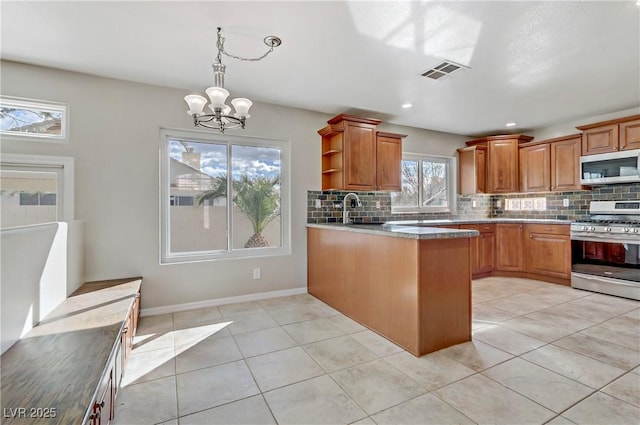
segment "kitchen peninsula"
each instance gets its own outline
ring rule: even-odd
[[[471,340],[471,238],[478,236],[478,231],[413,226],[320,224],[308,223],[307,228],[308,260],[308,292],[333,307],[414,354],[418,356]]]

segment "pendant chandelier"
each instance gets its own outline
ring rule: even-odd
[[[273,36],[264,37],[264,43],[269,47],[268,51],[258,58],[245,58],[229,54],[224,49],[225,38],[221,34],[221,28],[217,27],[217,48],[218,52],[214,64],[213,62],[214,85],[205,90],[210,102],[208,106],[212,113],[205,113],[204,109],[208,101],[205,97],[198,95],[188,95],[184,97],[189,109],[187,113],[193,117],[194,126],[199,126],[218,130],[223,134],[225,129],[240,127],[244,130],[246,121],[250,116],[248,112],[253,103],[248,98],[234,98],[231,102],[236,112],[231,115],[231,107],[225,104],[226,100],[230,93],[224,87],[224,79],[226,66],[221,61],[221,54],[243,61],[258,61],[264,58],[282,43],[280,38]]]

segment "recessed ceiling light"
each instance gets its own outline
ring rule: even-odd
[[[505,126],[508,127],[513,127],[517,125],[517,123],[513,122],[508,122],[510,123],[506,123]]]
[[[412,104],[410,103],[405,103],[401,105],[402,108],[407,109],[412,107]]]

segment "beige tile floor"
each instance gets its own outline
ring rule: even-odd
[[[142,318],[117,405],[116,425],[161,424],[460,424],[640,424],[640,302],[618,298],[525,279],[489,278],[473,281],[473,341],[417,358],[307,294]]]

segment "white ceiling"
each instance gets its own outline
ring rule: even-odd
[[[505,122],[517,122],[516,132],[543,127],[631,108],[640,105],[640,8],[635,1],[478,2],[464,1],[309,2],[305,1],[210,2],[5,2],[1,3],[1,54],[4,59],[177,88],[196,93],[212,84],[211,64],[215,56],[216,26],[222,27],[228,52],[241,56],[259,56],[266,48],[261,39],[270,34],[280,37],[284,43],[261,62],[244,62],[222,57],[227,66],[226,87],[234,98],[244,96],[259,101],[334,114],[352,112],[398,124],[468,135],[505,133]],[[442,80],[428,80],[419,74],[446,59],[471,67]],[[414,104],[412,109],[400,108],[405,101]]]

